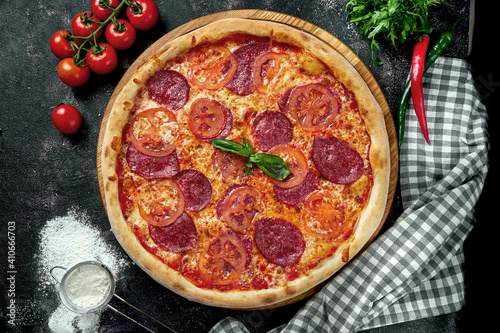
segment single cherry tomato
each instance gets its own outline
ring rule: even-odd
[[[82,118],[80,113],[78,109],[71,105],[60,105],[53,110],[52,115],[52,120],[54,125],[61,133],[66,134],[73,134],[77,132],[80,127],[82,123]]]
[[[137,150],[144,154],[151,156],[165,156],[170,154],[176,147],[179,134],[178,124],[175,115],[170,111],[163,108],[154,108],[138,113],[132,120],[129,127],[129,133],[132,143]]]
[[[73,18],[72,23],[72,28],[73,32],[76,36],[85,37],[89,36],[99,28],[100,24],[95,22],[99,22],[101,21],[90,12],[84,12],[79,14],[78,14]],[[101,35],[103,30],[102,29],[96,34],[96,38],[99,38]],[[90,31],[89,28],[89,24],[90,26]]]
[[[100,3],[105,1],[101,0],[92,0],[91,5],[91,9],[93,13],[99,20],[104,21],[112,14],[112,9],[109,8],[105,6],[101,6]],[[108,4],[113,8],[117,8],[120,4],[120,0],[107,0]]]
[[[113,71],[116,67],[118,63],[118,56],[116,51],[110,44],[106,43],[99,43],[99,49],[98,53],[92,52],[97,48],[93,47],[86,53],[86,61],[90,69],[94,72],[98,74],[107,74]]]
[[[201,277],[207,282],[213,285],[227,285],[232,283],[238,279],[245,267],[247,259],[245,249],[239,239],[228,234],[223,234],[208,246],[201,255],[198,264]]]
[[[260,56],[256,61],[254,73],[254,81],[257,91],[261,93],[267,93],[268,87],[272,84],[278,80],[278,76],[282,68],[287,66],[289,62],[289,55],[285,53],[268,52]]]
[[[189,114],[188,122],[191,132],[199,139],[210,139],[215,137],[220,134],[226,125],[227,117],[227,113],[225,107],[217,101],[206,98],[202,98],[193,102]]]
[[[229,49],[221,45],[203,45],[192,50],[188,56],[188,60],[191,64],[189,74],[189,78],[192,83],[202,88],[210,90],[217,90],[226,85],[231,80],[235,73],[237,68],[237,63],[236,59]]]
[[[131,47],[134,43],[136,39],[136,31],[134,27],[127,21],[123,19],[117,19],[118,25],[111,21],[107,26],[105,30],[105,36],[108,43],[112,45],[116,49],[121,50],[125,50]]]
[[[293,119],[299,122],[304,130],[311,132],[319,132],[330,126],[337,118],[340,112],[340,100],[336,92],[321,84],[314,83],[296,87],[291,91],[288,103],[290,115]]]
[[[159,179],[154,182],[146,184],[147,187],[141,193],[141,197],[138,203],[139,212],[142,218],[152,225],[157,226],[165,226],[171,224],[184,212],[185,202],[183,194],[176,182],[170,179]]]
[[[159,11],[157,6],[154,1],[150,0],[131,0],[132,6],[128,6],[126,13],[127,17],[130,22],[136,29],[141,30],[149,30],[155,25],[159,18]]]
[[[304,180],[308,172],[308,162],[306,157],[301,150],[291,145],[286,144],[273,147],[269,152],[267,153],[280,156],[286,163],[290,171],[290,173],[284,180],[280,181],[271,178],[271,182],[277,186],[283,188],[292,188],[297,186],[301,184]]]
[[[70,32],[62,30],[56,32],[51,36],[50,43],[50,48],[53,54],[60,59],[69,58],[73,57],[77,53],[77,48],[80,43],[78,39],[73,40],[74,45],[68,41],[67,36],[73,36]]]
[[[57,74],[61,81],[67,85],[72,86],[78,86],[82,85],[87,82],[90,77],[91,72],[89,68],[85,66],[83,67],[79,66],[75,64],[73,58],[65,58],[60,61],[57,67]]]
[[[229,227],[235,231],[245,233],[253,229],[254,225],[253,221],[264,212],[265,207],[258,190],[251,186],[247,185],[248,186],[242,186],[235,189],[231,192],[224,202],[222,214],[223,219]]]

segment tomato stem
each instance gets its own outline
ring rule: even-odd
[[[73,59],[74,59],[75,64],[81,67],[86,67],[86,56],[82,57],[81,52],[90,50],[84,47],[85,44],[90,43],[92,44],[91,48],[94,47],[94,50],[91,51],[97,54],[102,52],[104,48],[100,47],[97,38],[97,34],[111,21],[115,22],[117,14],[118,14],[122,7],[127,6],[131,7],[132,13],[139,8],[139,11],[135,13],[141,13],[141,8],[140,4],[134,3],[130,0],[122,0],[120,4],[115,8],[106,0],[100,0],[100,7],[106,7],[112,10],[112,12],[108,18],[105,21],[99,22],[91,18],[85,13],[82,17],[82,22],[87,24],[88,28],[91,33],[90,35],[85,37],[77,36],[72,36],[71,38],[74,44],[74,39],[81,39],[82,41]],[[92,32],[90,25],[92,23],[96,23],[100,25],[96,30]]]

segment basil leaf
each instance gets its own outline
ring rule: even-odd
[[[243,137],[243,145],[247,150],[247,151],[251,153],[250,154],[249,156],[253,154],[254,152],[252,145]]]
[[[245,157],[249,157],[253,153],[253,149],[251,145],[250,145],[247,140],[248,145],[243,145],[237,142],[229,140],[223,139],[214,139],[210,141],[210,142],[213,146],[222,150],[234,153]],[[244,138],[244,142],[246,141]]]
[[[257,167],[269,176],[277,180],[284,180],[290,173],[290,171],[284,160],[280,156],[264,153],[258,153],[250,155],[249,161],[255,163]]]
[[[243,137],[243,144],[234,141],[223,139],[214,139],[210,141],[213,146],[222,150],[234,153],[248,158],[245,162],[246,167],[242,171],[248,175],[252,175],[251,167],[252,168],[256,166],[269,176],[277,180],[284,180],[290,173],[290,171],[284,160],[280,156],[264,153],[255,153],[251,144]]]

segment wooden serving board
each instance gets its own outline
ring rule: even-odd
[[[377,230],[368,242],[366,247],[375,239],[382,227],[389,213],[396,190],[399,164],[397,137],[394,122],[386,99],[380,87],[370,71],[357,55],[338,39],[328,32],[313,24],[293,16],[276,12],[260,10],[233,10],[204,16],[189,22],[171,31],[159,39],[140,55],[125,73],[112,94],[104,113],[100,129],[97,148],[97,173],[101,198],[106,209],[101,168],[101,161],[102,143],[110,112],[115,100],[122,89],[136,71],[140,67],[164,45],[175,38],[208,24],[216,21],[231,18],[239,18],[269,21],[285,24],[311,34],[329,45],[345,57],[361,75],[372,92],[383,111],[390,144],[391,172],[388,197],[383,218]],[[294,298],[269,306],[276,307],[294,303],[317,292],[324,284],[320,285]]]

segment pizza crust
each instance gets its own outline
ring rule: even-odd
[[[325,43],[313,36],[297,29],[283,24],[265,21],[242,19],[228,19],[214,22],[177,38],[161,48],[159,52],[140,67],[116,98],[110,113],[103,138],[101,161],[105,204],[112,231],[123,248],[136,264],[159,283],[173,291],[193,301],[213,306],[244,309],[268,307],[299,296],[327,279],[340,269],[363,248],[378,229],[381,224],[387,200],[390,171],[389,141],[381,108],[363,79],[352,65],[340,54]],[[123,217],[118,197],[118,177],[116,173],[117,157],[121,147],[122,128],[128,122],[136,94],[148,77],[163,67],[167,61],[176,57],[184,51],[206,41],[215,41],[237,32],[263,36],[271,36],[273,40],[290,43],[306,49],[332,68],[337,79],[345,85],[347,89],[354,93],[371,139],[370,161],[374,174],[374,182],[369,201],[362,214],[353,235],[333,256],[324,260],[306,275],[302,275],[284,287],[254,291],[242,291],[236,290],[223,292],[216,290],[198,288],[176,271],[168,267],[156,257],[144,249]]]

